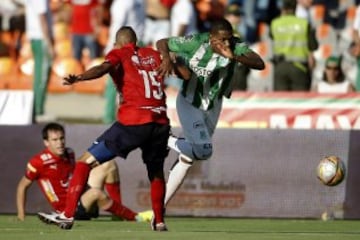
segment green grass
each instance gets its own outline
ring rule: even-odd
[[[319,220],[267,219],[244,219],[222,218],[167,218],[168,232],[152,232],[149,227],[149,224],[117,221],[111,221],[109,217],[102,217],[98,219],[90,221],[77,221],[72,230],[63,230],[54,225],[47,225],[42,223],[34,216],[28,216],[24,222],[18,222],[14,216],[5,215],[7,216],[0,216],[0,240],[93,240],[97,239],[106,240],[163,240],[241,240],[306,240],[344,240],[349,239],[360,240],[360,221],[347,221],[339,220],[323,222]]]

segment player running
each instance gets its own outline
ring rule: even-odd
[[[71,179],[64,212],[55,216],[51,215],[44,216],[43,220],[57,224],[60,228],[69,229],[73,227],[76,204],[85,185],[91,168],[109,161],[117,156],[125,159],[130,152],[138,148],[142,150],[143,161],[146,166],[150,183],[151,201],[154,214],[154,220],[151,226],[154,231],[167,231],[164,219],[164,207],[165,183],[163,169],[164,161],[168,153],[167,145],[170,129],[169,120],[166,113],[167,108],[164,90],[164,78],[159,76],[156,71],[160,64],[160,53],[150,48],[140,48],[136,46],[137,38],[133,28],[125,26],[119,29],[116,35],[116,41],[113,49],[106,55],[103,63],[92,68],[79,75],[70,75],[64,79],[66,84],[72,84],[80,81],[84,81],[98,78],[109,72],[117,89],[122,96],[122,100],[119,105],[116,122],[99,137],[81,157],[77,160],[73,177]]]
[[[177,96],[176,107],[179,118],[185,138],[178,138],[171,136],[169,139],[169,147],[180,153],[177,161],[170,172],[166,188],[166,193],[165,204],[168,203],[182,183],[194,160],[206,160],[210,158],[212,154],[212,137],[215,130],[222,107],[223,96],[230,97],[232,88],[232,81],[235,81],[234,70],[237,64],[242,64],[250,68],[261,70],[265,68],[265,64],[259,55],[251,50],[245,43],[241,43],[239,39],[233,36],[233,30],[231,25],[226,19],[222,19],[213,22],[209,33],[203,33],[182,37],[173,37],[166,39],[158,40],[157,46],[163,58],[162,63],[159,69],[159,74],[166,75],[172,72],[174,65],[170,56],[170,52],[181,58],[191,71],[190,75],[182,78],[188,80],[183,82],[182,88]]]

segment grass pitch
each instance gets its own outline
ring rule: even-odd
[[[349,221],[337,220],[324,222],[319,220],[269,219],[245,219],[223,218],[166,218],[169,232],[154,232],[150,230],[149,224],[118,221],[111,221],[109,217],[105,216],[95,220],[87,221],[77,221],[71,230],[63,230],[54,225],[47,225],[39,221],[36,216],[28,216],[24,222],[17,221],[15,216],[3,215],[0,218],[0,240],[96,240],[100,239],[105,240],[118,240],[122,239],[127,240],[203,240],[284,240],[345,240],[349,239],[360,240],[360,221]]]

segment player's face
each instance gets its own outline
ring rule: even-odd
[[[48,134],[48,139],[43,141],[45,145],[49,150],[49,151],[58,156],[60,156],[64,154],[65,148],[65,137],[63,132],[61,131],[49,131]]]
[[[230,45],[231,39],[233,38],[233,34],[232,31],[229,31],[221,30],[210,34],[210,44],[213,50],[216,50],[219,46],[225,46],[229,47]]]

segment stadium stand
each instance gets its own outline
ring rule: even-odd
[[[79,61],[72,57],[67,57],[63,58],[59,57],[53,63],[51,76],[48,87],[48,91],[51,93],[62,93],[69,92],[72,90],[72,86],[64,86],[62,83],[62,78],[66,76],[71,73],[72,74],[79,74],[83,71],[83,67]]]
[[[4,89],[8,88],[9,82],[11,82],[16,80],[16,74],[15,76],[16,68],[13,67],[16,66],[16,62],[10,57],[0,57],[0,89]]]
[[[319,43],[320,44],[331,44],[336,45],[337,43],[337,33],[333,27],[329,24],[325,23],[321,23],[316,29],[316,36]]]
[[[325,6],[322,4],[315,4],[317,5],[313,5],[310,9],[310,15],[311,21],[313,25],[313,27],[317,28],[317,27],[323,23],[324,23],[325,10]]]

